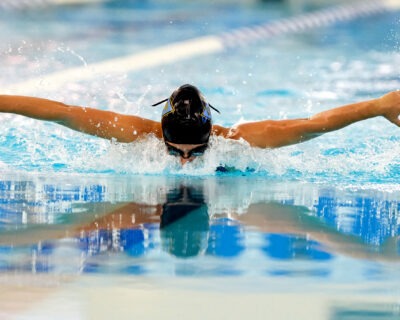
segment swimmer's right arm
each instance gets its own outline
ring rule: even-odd
[[[263,148],[276,148],[303,142],[317,137],[325,133],[334,131],[343,128],[356,122],[380,116],[400,127],[400,91],[393,91],[379,98],[350,104],[324,111],[308,118],[300,119],[276,120],[269,120],[245,123],[240,124],[231,128],[226,128],[218,126],[213,126],[213,133],[228,138],[237,140],[242,139],[246,141],[253,146]]]
[[[6,95],[0,95],[0,112],[17,114],[35,119],[54,122],[74,130],[106,139],[114,139],[120,142],[132,142],[148,134],[152,134],[160,138],[162,137],[161,124],[155,121],[135,116],[125,115],[112,112],[85,107],[74,106],[51,100],[33,97]]]

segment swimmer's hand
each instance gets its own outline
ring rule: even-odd
[[[377,100],[379,109],[380,109],[381,115],[391,122],[398,126],[400,126],[400,91],[394,91],[384,95],[380,98]]]

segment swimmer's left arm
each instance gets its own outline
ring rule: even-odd
[[[148,134],[152,134],[160,138],[162,137],[160,122],[135,116],[119,114],[114,112],[86,107],[68,105],[61,102],[40,98],[24,96],[0,95],[0,113],[11,113],[29,117],[34,119],[48,121],[60,124],[74,130],[106,139],[114,139],[120,142],[132,142]]]
[[[306,141],[319,136],[325,133],[337,130],[345,127],[353,123],[375,117],[381,116],[400,127],[400,121],[398,118],[400,114],[400,91],[395,91],[385,95],[380,98],[351,104],[325,111],[306,119],[280,120],[276,121],[270,120],[246,123],[240,124],[229,129],[218,126],[213,126],[213,133],[228,138],[237,140],[242,139],[246,140],[252,146],[263,148],[272,148],[281,147]]]

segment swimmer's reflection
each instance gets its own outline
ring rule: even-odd
[[[103,251],[123,251],[134,256],[139,256],[146,251],[147,241],[157,242],[148,237],[154,237],[154,229],[160,228],[161,248],[168,253],[180,258],[191,257],[204,253],[207,247],[209,224],[208,206],[205,202],[202,189],[182,185],[178,188],[170,190],[166,195],[165,203],[153,205],[132,202],[119,207],[103,215],[80,229],[81,233],[80,241],[84,244],[86,250],[92,254],[99,253]]]
[[[365,259],[399,260],[399,250],[398,231],[391,236],[383,238],[374,245],[367,243],[359,236],[365,229],[357,229],[356,234],[345,233],[310,213],[308,208],[274,202],[261,202],[249,204],[245,211],[229,210],[229,217],[223,212],[213,212],[210,220],[207,204],[201,187],[182,186],[170,191],[163,203],[151,204],[134,202],[113,204],[104,202],[76,205],[74,214],[62,216],[64,220],[58,219],[56,224],[52,224],[15,222],[12,228],[0,230],[0,245],[12,245],[13,248],[19,245],[36,244],[46,242],[62,238],[73,238],[79,240],[80,249],[90,256],[105,252],[122,251],[132,256],[138,257],[158,246],[158,234],[156,230],[160,230],[161,248],[169,253],[178,257],[192,257],[203,253],[218,256],[236,256],[246,249],[240,237],[250,228],[255,228],[259,232],[266,235],[266,244],[262,249],[271,257],[290,257],[294,251],[296,260],[305,253],[299,255],[298,244],[305,243],[304,247],[315,246],[322,247],[327,252]],[[398,230],[398,222],[393,218],[388,226],[382,221],[381,231],[388,227],[392,230]],[[376,215],[370,213],[371,219]]]
[[[205,252],[208,243],[209,221],[208,207],[204,200],[204,196],[201,190],[198,190],[184,186],[179,187],[181,188],[172,191],[168,194],[166,203],[163,205],[160,224],[160,229],[162,248],[166,251],[178,257],[192,257]]]
[[[103,252],[122,251],[136,257],[145,253],[148,246],[154,246],[155,229],[160,229],[161,245],[163,250],[177,257],[192,257],[203,253],[207,250],[209,227],[209,220],[208,207],[205,202],[202,188],[191,187],[183,185],[168,192],[164,203],[156,204],[139,203],[135,202],[118,204],[104,203],[89,203],[75,208],[79,213],[68,216],[60,223],[51,225],[33,224],[11,232],[0,233],[0,244],[11,244],[16,245],[37,243],[59,238],[78,238],[80,249],[84,251],[89,255],[95,255]]]

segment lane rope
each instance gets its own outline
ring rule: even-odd
[[[352,20],[386,12],[394,8],[389,6],[383,1],[363,1],[363,2],[337,6],[323,9],[313,12],[298,15],[293,17],[287,18],[253,27],[243,28],[230,32],[221,35],[224,46],[227,48],[244,45],[248,42],[252,41],[290,33],[295,33],[304,31],[308,29],[327,26],[333,24]]]
[[[49,74],[5,87],[0,89],[3,93],[16,94],[31,94],[44,89],[48,91],[56,90],[75,79],[88,80],[111,74],[133,72],[170,63],[203,55],[217,53],[232,48],[245,45],[256,40],[264,39],[286,34],[302,32],[314,28],[326,26],[333,24],[400,9],[400,0],[371,0],[327,8],[282,19],[251,27],[245,27],[218,35],[200,37],[163,46],[132,55],[112,59],[101,62],[73,68]]]
[[[67,5],[86,4],[104,2],[109,0],[1,0],[0,5],[0,10],[9,11],[14,10],[23,10],[37,8],[42,8],[54,5]]]

